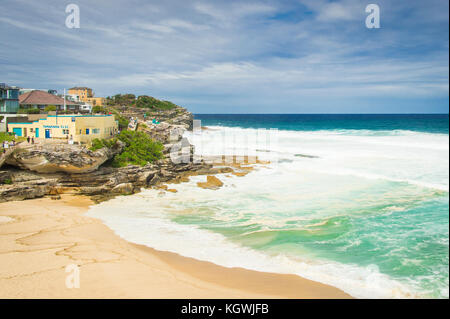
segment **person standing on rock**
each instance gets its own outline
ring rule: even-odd
[[[30,137],[28,135],[27,140],[28,145],[30,142]]]

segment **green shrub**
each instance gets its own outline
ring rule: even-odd
[[[126,118],[122,116],[117,113],[115,113],[115,120],[118,121],[119,129],[122,130],[126,130],[128,128],[129,122]]]
[[[11,185],[12,184],[12,180],[10,179],[4,179],[2,182],[2,184]]]
[[[142,108],[148,108],[154,110],[168,110],[178,107],[174,103],[167,101],[162,101],[150,96],[144,95],[137,97],[133,94],[117,94],[113,96],[106,98],[106,104],[110,106],[119,105],[130,106],[134,106]]]
[[[133,94],[117,94],[112,97],[107,97],[107,104],[110,105],[120,105],[131,106],[135,104],[136,96]]]
[[[3,154],[3,142],[7,142],[6,141],[10,142],[15,140],[15,136],[13,134],[4,132],[1,132],[0,135],[0,150]],[[0,154],[1,156],[1,152]]]
[[[105,147],[103,140],[97,138],[93,140],[92,139],[92,144],[90,148],[91,151],[95,151],[100,149],[104,147]]]
[[[56,111],[57,109],[58,108],[54,105],[47,105],[44,109],[45,113],[46,112]]]
[[[40,114],[40,110],[37,108],[25,109],[27,108],[21,108],[18,110],[18,114]]]
[[[147,108],[155,110],[169,110],[177,107],[174,103],[167,101],[162,101],[150,96],[142,95],[144,96],[139,96],[136,101],[136,106],[140,108]]]
[[[115,167],[122,167],[130,165],[135,165],[144,166],[149,163],[153,162],[162,158],[163,154],[162,155],[163,146],[161,143],[153,141],[148,135],[142,132],[130,131],[122,131],[117,138],[126,144],[124,151],[120,154],[116,155],[111,164]]]
[[[13,135],[9,133],[4,132],[0,132],[0,144],[4,142],[4,141],[8,141],[9,142],[15,140],[14,135]]]
[[[24,137],[19,137],[15,138],[15,134],[10,132],[0,132],[0,150],[3,150],[2,145],[3,142],[6,141],[10,142],[13,141],[18,142],[22,142],[26,140],[26,138]]]
[[[103,106],[96,105],[98,106],[94,106],[92,109],[92,113],[107,113],[106,107],[105,109]]]
[[[97,139],[92,140],[92,144],[90,148],[91,151],[96,151],[105,147],[111,148],[116,144],[117,140],[116,138],[110,139],[109,140],[101,139],[95,138]]]

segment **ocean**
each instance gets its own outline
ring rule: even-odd
[[[239,154],[251,148],[251,154],[271,163],[259,165],[245,177],[223,174],[217,176],[226,184],[219,190],[198,189],[196,182],[205,180],[205,176],[193,176],[190,182],[172,186],[179,191],[175,194],[149,190],[127,197],[121,196],[91,208],[88,215],[101,219],[120,236],[133,242],[230,267],[241,267],[254,270],[293,274],[338,287],[357,298],[449,298],[449,119],[447,115],[195,115],[208,128],[196,133],[186,132],[185,137],[195,144],[197,154],[208,155]],[[252,143],[254,136],[263,136],[263,145]],[[268,143],[264,132],[270,132],[277,137]]]

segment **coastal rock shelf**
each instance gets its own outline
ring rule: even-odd
[[[252,169],[235,165],[219,165],[213,160],[198,162],[194,163],[194,147],[183,135],[186,130],[192,130],[193,115],[183,108],[179,107],[169,110],[150,111],[145,109],[133,107],[115,107],[122,117],[133,119],[137,131],[143,132],[164,145],[163,154],[163,159],[143,166],[132,165],[116,168],[107,163],[124,150],[126,144],[118,140],[114,146],[100,148],[94,152],[85,146],[71,145],[64,143],[46,143],[32,144],[22,143],[2,159],[4,164],[0,173],[0,202],[31,199],[50,195],[53,199],[59,199],[61,194],[89,195],[95,202],[105,201],[119,195],[128,195],[138,192],[143,188],[155,187],[159,188],[165,183],[180,183],[189,181],[189,176],[198,175],[208,175],[206,183],[201,183],[200,187],[215,189],[222,187],[223,183],[212,175],[223,173],[230,173],[240,176],[246,175]],[[154,118],[158,118],[158,124],[152,122]],[[166,191],[176,191],[171,189]]]
[[[173,164],[169,159],[165,159],[145,166],[130,166],[118,168],[103,166],[96,170],[89,173],[75,174],[58,172],[49,174],[45,174],[11,167],[6,170],[0,171],[0,193],[0,202],[28,199],[42,197],[46,195],[73,194],[79,194],[92,196],[93,200],[98,202],[106,200],[118,195],[137,193],[142,188],[157,186],[163,183],[179,183],[187,181],[189,176],[196,175],[208,175],[222,173],[229,173],[234,170],[229,167],[214,167],[209,164],[201,163]]]
[[[200,187],[206,189],[216,190],[220,188],[224,185],[222,181],[220,181],[217,177],[213,176],[207,176],[207,181],[205,182],[199,182],[197,183],[198,187]]]
[[[27,144],[24,146],[20,145],[6,157],[5,162],[6,164],[33,171],[40,173],[53,173],[57,172],[76,173],[85,173],[95,171],[104,163],[122,151],[125,144],[119,141],[111,148],[103,148],[94,152],[86,148],[77,145],[61,144],[41,144],[31,145]]]
[[[142,121],[146,118],[152,120],[153,118],[158,119],[159,122],[182,127],[186,130],[192,130],[193,126],[193,114],[188,111],[184,108],[178,106],[173,109],[169,110],[155,110],[153,111],[145,108],[141,108],[129,106],[123,106],[121,107],[116,107],[117,111],[124,117],[130,117],[137,118]]]

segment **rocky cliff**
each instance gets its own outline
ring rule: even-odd
[[[25,143],[6,156],[5,163],[9,165],[0,171],[0,201],[21,200],[51,195],[57,198],[59,194],[66,193],[89,195],[98,201],[104,200],[120,194],[129,194],[134,193],[145,187],[155,187],[168,181],[175,182],[186,180],[187,176],[199,174],[213,174],[230,169],[218,169],[204,163],[192,164],[193,148],[183,136],[184,131],[192,128],[192,114],[180,107],[168,110],[150,112],[149,110],[132,107],[127,107],[120,111],[121,116],[136,120],[138,130],[144,132],[154,139],[164,144],[164,159],[154,163],[150,163],[143,167],[135,166],[116,168],[104,164],[122,151],[124,147],[123,143],[119,141],[111,148],[103,148],[93,152],[84,146],[63,144],[53,144],[31,145]],[[153,119],[157,120],[160,124],[152,124]],[[178,152],[171,152],[176,145]]]
[[[92,151],[83,146],[64,144],[40,144],[32,145],[26,144],[18,146],[12,153],[7,156],[5,162],[6,164],[41,173],[53,173],[57,172],[76,173],[85,173],[95,171],[104,163],[123,150],[124,144],[119,141],[111,148],[103,148],[96,151]]]
[[[191,163],[175,164],[169,159],[165,159],[142,167],[138,166],[130,166],[122,168],[116,168],[103,166],[93,172],[80,174],[62,173],[43,174],[27,170],[21,170],[16,168],[0,171],[0,192],[0,202],[35,198],[50,195],[57,198],[59,194],[72,194],[89,195],[97,202],[105,200],[121,194],[130,194],[138,192],[143,188],[158,187],[163,183],[170,182],[177,183],[185,181],[192,175],[208,175],[228,172],[232,172],[232,168],[218,168],[203,163],[195,164]]]
[[[144,109],[126,107],[120,114],[129,118],[137,119],[137,130],[144,132],[152,138],[164,144],[164,158],[156,162],[141,166],[130,166],[119,168],[108,166],[107,161],[123,151],[124,144],[120,141],[110,148],[103,148],[93,152],[86,147],[77,145],[59,144],[30,145],[25,143],[16,149],[4,159],[7,166],[0,170],[0,202],[6,201],[30,199],[49,195],[56,199],[63,193],[89,195],[97,202],[105,200],[121,194],[130,194],[138,192],[143,188],[154,187],[162,187],[166,182],[176,183],[188,181],[190,175],[212,175],[220,173],[234,173],[234,167],[217,167],[203,162],[193,163],[194,147],[183,136],[185,130],[191,129],[193,116],[182,107],[164,111],[158,111],[153,114]],[[204,187],[215,189],[221,186],[215,179],[210,177]],[[161,123],[152,124],[153,117]],[[147,114],[144,118],[144,110]]]
[[[141,121],[147,120],[151,121],[155,119],[160,122],[163,122],[172,125],[178,125],[182,126],[185,130],[192,130],[193,120],[193,114],[189,112],[184,108],[178,106],[172,109],[168,110],[155,110],[144,108],[133,107],[127,106],[116,106],[115,109],[123,116],[129,118],[137,118]]]

